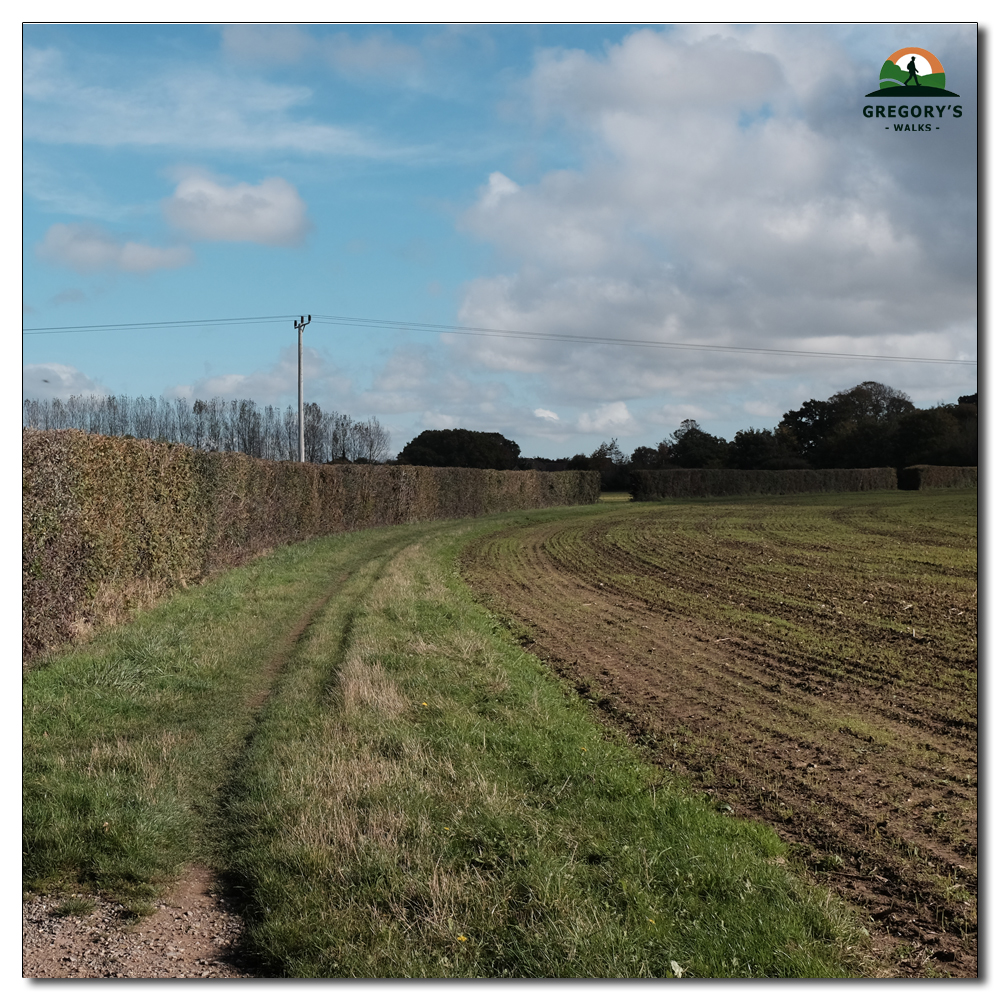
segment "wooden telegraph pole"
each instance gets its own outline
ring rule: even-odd
[[[300,316],[300,321],[292,321],[298,333],[298,432],[299,436],[298,461],[305,462],[304,431],[303,380],[302,363],[302,332],[305,326],[311,322],[311,313],[308,318]]]

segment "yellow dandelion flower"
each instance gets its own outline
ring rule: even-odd
[[[655,924],[655,920],[652,918],[647,918],[649,922]]]
[[[422,706],[427,707],[428,705],[428,703],[426,702],[422,702]]]
[[[459,935],[456,939],[460,942],[464,942],[468,940],[467,937],[463,935]]]

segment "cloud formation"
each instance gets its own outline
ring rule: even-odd
[[[49,263],[69,268],[80,273],[90,273],[102,271],[119,271],[137,273],[147,273],[157,270],[184,267],[192,262],[193,254],[188,247],[157,247],[118,238],[95,224],[60,224],[50,227],[37,249],[40,258]]]
[[[582,433],[608,433],[623,434],[636,429],[636,424],[625,403],[620,401],[599,406],[592,414],[588,413],[581,414],[577,422],[578,428]]]
[[[288,246],[300,243],[309,227],[305,204],[292,184],[278,177],[267,178],[255,186],[244,182],[228,186],[204,173],[191,173],[181,180],[172,197],[163,204],[164,215],[169,223],[195,240],[250,242],[268,245]]]
[[[458,322],[473,326],[703,344],[943,357],[974,351],[976,306],[975,221],[974,129],[958,129],[915,170],[902,166],[901,148],[864,127],[857,95],[869,84],[835,34],[806,27],[748,29],[701,27],[668,31],[638,30],[600,55],[558,48],[541,53],[525,88],[538,123],[556,123],[581,155],[579,167],[549,171],[523,184],[495,171],[460,221],[463,229],[500,252],[501,268],[466,284]],[[744,413],[742,393],[759,400],[767,384],[808,370],[818,383],[833,377],[832,391],[867,377],[920,379],[920,374],[895,366],[634,348],[581,348],[521,340],[454,339],[455,356],[497,372],[547,374],[552,401],[579,405],[589,398],[611,405],[668,393],[682,400],[715,397],[715,415]],[[933,164],[933,176],[948,176],[949,198],[930,197],[926,188]],[[580,417],[580,430],[609,428],[610,410]],[[943,382],[967,382],[967,372],[935,370]],[[829,113],[830,104],[857,111]],[[819,54],[804,62],[802,49]]]
[[[339,75],[350,79],[400,83],[416,86],[420,81],[425,62],[418,48],[396,41],[388,31],[379,31],[357,40],[344,32],[322,36],[315,36],[298,27],[283,25],[229,25],[222,29],[222,45],[224,53],[237,61],[258,65],[284,65],[318,59]]]
[[[169,397],[183,397],[189,399],[209,399],[217,396],[228,399],[252,399],[260,405],[275,405],[294,397],[297,392],[298,366],[297,348],[290,346],[283,349],[273,363],[249,373],[233,372],[206,376],[188,384],[176,384],[165,389],[164,394]],[[326,408],[331,399],[343,399],[350,394],[350,382],[315,349],[307,346],[303,350],[302,361],[307,400],[317,400]]]
[[[106,395],[110,392],[106,387],[74,367],[58,363],[41,363],[23,365],[22,385],[23,397],[27,399],[46,399],[57,398],[65,400],[74,395]]]
[[[298,111],[314,97],[309,87],[271,83],[255,77],[197,66],[179,66],[150,71],[139,79],[118,86],[96,84],[70,69],[60,51],[26,47],[23,60],[24,140],[55,144],[77,144],[104,147],[172,147],[202,151],[228,151],[246,154],[280,151],[386,159],[414,155],[413,149],[391,149],[353,129],[309,120]]]

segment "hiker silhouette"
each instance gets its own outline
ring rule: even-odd
[[[908,86],[911,78],[913,79],[915,84],[920,85],[917,79],[918,75],[915,60],[915,56],[912,56],[906,67],[910,75],[904,83],[904,86]]]

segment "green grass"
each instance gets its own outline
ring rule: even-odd
[[[83,651],[48,663],[25,679],[25,870],[29,887],[74,881],[134,894],[157,885],[188,861],[212,863],[246,899],[247,943],[271,976],[314,977],[685,977],[836,977],[860,974],[859,932],[851,917],[829,900],[818,898],[786,870],[781,842],[769,829],[732,818],[686,792],[598,727],[586,706],[513,642],[503,623],[476,604],[457,574],[458,552],[474,535],[540,514],[364,532],[286,549],[160,607]],[[302,612],[336,581],[341,583],[274,679],[260,673]],[[253,708],[270,683],[270,698]]]
[[[181,595],[78,650],[35,665],[23,683],[23,779],[24,879],[27,889],[46,890],[76,882],[129,897],[150,896],[194,857],[218,854],[218,795],[240,758],[255,717],[253,703],[269,689],[264,667],[280,652],[281,641],[309,605],[329,589],[336,577],[368,562],[382,542],[369,533],[287,548]]]

